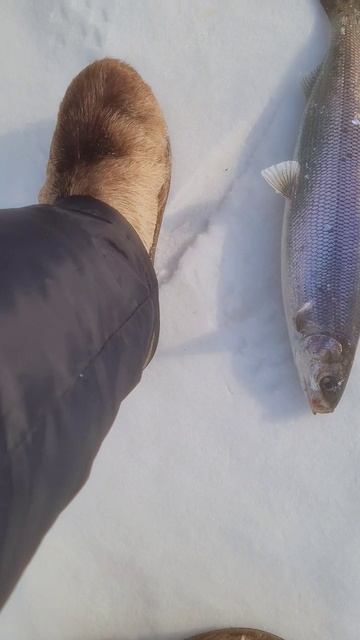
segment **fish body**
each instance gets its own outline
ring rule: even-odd
[[[328,413],[335,409],[344,391],[351,369],[360,333],[360,0],[321,0],[331,21],[332,27],[331,45],[323,62],[307,83],[308,100],[293,161],[282,163],[263,172],[265,179],[287,198],[283,227],[282,252],[282,277],[283,297],[291,344],[302,385],[314,413]]]

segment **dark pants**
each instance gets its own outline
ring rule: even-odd
[[[159,327],[158,289],[153,267],[141,242],[126,220],[111,208],[93,198],[71,197],[57,202],[53,207],[45,205],[0,211],[0,593],[1,608],[48,529],[86,481],[98,450],[113,422],[121,402],[140,380],[143,369],[156,347]]]

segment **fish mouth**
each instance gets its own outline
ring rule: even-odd
[[[340,400],[342,393],[342,385],[336,383],[336,378],[325,374],[316,385],[308,384],[304,381],[303,387],[309,403],[311,410],[314,415],[319,414],[330,414],[335,410]]]
[[[309,398],[309,402],[311,410],[314,415],[319,414],[327,414],[332,413],[335,409],[337,405],[333,406],[328,405],[330,404],[325,403],[323,399],[317,398]]]
[[[319,414],[328,414],[333,413],[337,406],[340,400],[342,394],[342,390],[334,393],[323,393],[321,389],[316,390],[312,389],[310,390],[305,387],[305,393],[306,393],[311,410],[314,415]]]

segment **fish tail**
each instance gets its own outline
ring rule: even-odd
[[[323,7],[330,18],[343,14],[350,14],[360,9],[360,0],[320,0]]]

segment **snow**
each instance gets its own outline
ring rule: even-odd
[[[299,386],[289,347],[281,301],[279,260],[283,202],[259,175],[263,168],[291,158],[304,103],[300,78],[318,64],[327,46],[328,24],[317,0],[60,0],[3,0],[0,45],[3,98],[0,113],[0,206],[16,206],[34,202],[43,176],[49,141],[59,101],[72,77],[90,61],[108,55],[120,57],[134,65],[155,90],[169,123],[174,157],[173,183],[159,247],[157,266],[161,286],[162,332],[158,353],[138,388],[127,399],[97,459],[89,483],[52,528],[0,616],[0,637],[16,640],[158,640],[184,638],[197,631],[231,625],[264,628],[288,640],[355,639],[359,630],[360,564],[359,471],[360,437],[358,428],[360,365],[358,359],[343,401],[334,415],[312,417]]]

